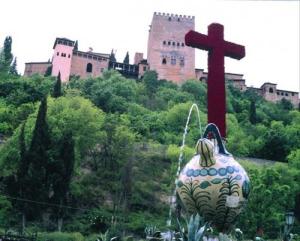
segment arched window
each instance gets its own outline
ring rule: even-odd
[[[166,45],[166,41],[163,41],[163,45]]]
[[[92,65],[91,63],[88,63],[86,67],[86,72],[91,73],[92,71],[93,66]]]
[[[163,58],[162,63],[163,64],[167,64],[167,62],[166,58]]]
[[[269,93],[273,93],[273,88],[270,87],[269,89]]]

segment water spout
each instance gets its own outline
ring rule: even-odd
[[[176,183],[178,179],[181,169],[181,167],[183,159],[183,151],[184,149],[186,136],[188,131],[188,127],[190,120],[191,115],[193,110],[195,109],[197,114],[199,124],[199,128],[200,138],[202,138],[202,128],[201,124],[199,108],[198,108],[197,104],[193,103],[189,111],[183,135],[182,142],[180,149],[180,154],[179,154],[177,171],[176,173],[175,186],[174,190],[171,196],[170,197],[170,202],[169,200],[170,206],[169,213],[169,217],[167,221],[167,226],[171,226],[172,209],[172,205],[176,203]]]

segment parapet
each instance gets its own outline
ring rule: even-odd
[[[196,16],[185,15],[181,15],[170,13],[158,12],[154,12],[153,17],[157,17],[158,16],[168,18],[170,20],[174,19],[174,20],[178,21],[178,18],[181,22],[181,20],[188,21],[194,21],[195,17]]]

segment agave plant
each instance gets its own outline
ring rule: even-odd
[[[186,241],[201,241],[206,233],[209,227],[210,227],[210,223],[209,222],[205,222],[203,218],[198,214],[194,215],[191,215],[189,222],[186,221],[187,227],[187,232],[184,228],[180,223],[180,222],[177,218],[178,225],[179,225],[181,240]]]
[[[237,241],[242,241],[243,239],[243,231],[242,233],[241,229],[237,228],[234,230],[234,234]]]
[[[161,239],[161,232],[155,227],[157,226],[147,226],[145,229],[146,239],[149,240],[157,240]]]

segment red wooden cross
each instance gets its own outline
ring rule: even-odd
[[[225,56],[240,60],[242,58],[245,56],[245,47],[234,43],[228,42],[224,40],[224,28],[222,24],[213,23],[208,26],[208,36],[194,31],[190,31],[186,34],[185,39],[186,45],[208,51],[208,78],[207,85],[208,119],[208,123],[213,123],[217,125],[220,131],[222,137],[226,138],[226,104],[225,83],[224,58]]]

